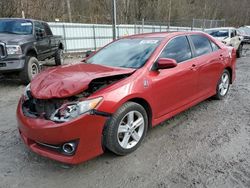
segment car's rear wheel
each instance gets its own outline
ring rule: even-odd
[[[24,69],[21,71],[19,76],[23,84],[28,84],[41,70],[39,63],[36,57],[28,56],[26,58]]]
[[[57,66],[62,65],[63,65],[64,59],[64,53],[63,49],[58,49],[55,54],[55,63]]]
[[[240,44],[238,48],[236,54],[237,52],[237,58],[241,58],[242,56],[243,48],[243,44]]]
[[[116,154],[121,155],[125,155],[130,153],[137,149],[141,143],[145,136],[147,131],[148,125],[148,119],[147,114],[144,108],[140,105],[136,103],[132,102],[128,102],[121,106],[118,110],[112,117],[108,123],[104,131],[104,145],[110,150]]]
[[[224,98],[227,94],[230,86],[230,76],[231,78],[229,71],[225,69],[223,72],[217,85],[216,93],[215,98],[220,100]]]

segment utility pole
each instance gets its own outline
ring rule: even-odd
[[[67,6],[69,19],[69,22],[72,23],[71,9],[70,4],[70,0],[67,0]]]
[[[21,0],[21,10],[22,18],[26,19],[25,18],[25,13],[23,7],[23,1]]]
[[[205,29],[206,25],[206,14],[207,8],[207,4],[206,0],[204,0],[204,5],[203,18],[203,31]]]
[[[168,21],[168,31],[170,28],[170,26],[171,22],[170,24],[171,20],[171,12],[172,0],[169,0],[169,8]]]
[[[113,35],[113,40],[116,40],[117,36],[116,31],[116,0],[112,0],[112,21]]]

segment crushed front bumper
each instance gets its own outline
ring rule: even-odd
[[[64,163],[75,164],[83,162],[90,159],[103,153],[102,144],[102,133],[107,117],[102,116],[98,115],[93,115],[87,114],[69,122],[61,123],[56,123],[48,120],[37,118],[32,118],[24,116],[21,105],[21,101],[20,99],[17,109],[17,117],[18,127],[21,137],[26,145],[33,151],[38,154]],[[71,156],[65,155],[59,152],[50,149],[40,145],[39,143],[43,143],[53,145],[59,145],[72,140],[78,140],[77,148],[75,154]]]

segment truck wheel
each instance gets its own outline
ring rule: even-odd
[[[243,45],[244,44],[240,44],[237,51],[237,58],[241,58],[242,57]]]
[[[36,57],[27,56],[26,59],[24,68],[20,74],[20,78],[23,84],[28,84],[41,70],[39,63]]]
[[[62,49],[58,49],[55,54],[55,62],[57,66],[62,65],[63,65],[64,60],[63,55],[63,50]]]

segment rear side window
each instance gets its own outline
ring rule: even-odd
[[[199,35],[191,35],[190,37],[194,45],[195,49],[196,55],[199,56],[213,52],[212,51],[212,49],[209,39],[203,36]]]
[[[187,36],[182,36],[175,38],[170,41],[167,45],[162,52],[160,56],[160,58],[169,58],[174,59],[179,63],[183,61],[185,61],[192,58],[192,55],[190,46],[188,41],[186,37]]]
[[[43,23],[45,30],[47,36],[52,36],[53,35],[51,30],[47,23]]]

